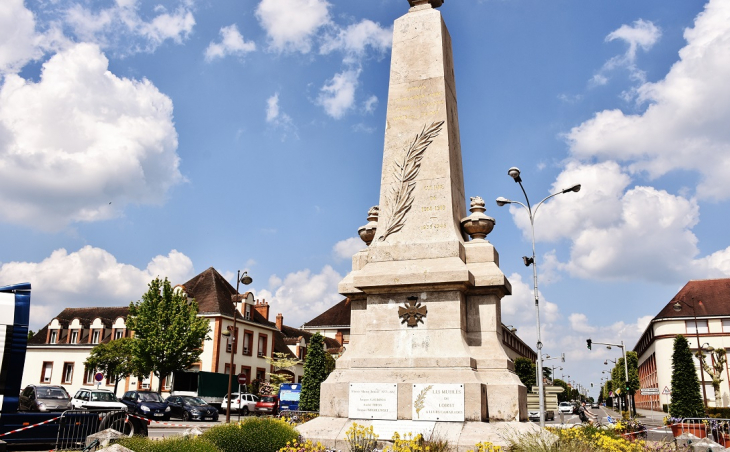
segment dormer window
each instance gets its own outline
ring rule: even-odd
[[[58,332],[56,331],[51,331],[50,334],[49,343],[52,344],[56,344],[57,342],[58,336]]]
[[[98,330],[94,330],[92,334],[92,342],[93,344],[97,344],[101,341],[99,341],[100,337],[100,331]]]
[[[71,332],[70,341],[71,344],[77,344],[78,342],[78,331],[75,330]]]
[[[123,336],[124,332],[121,330],[116,330],[115,333],[114,339],[121,339]]]
[[[245,310],[244,317],[246,320],[250,320],[251,316],[251,307],[249,304],[245,304]]]

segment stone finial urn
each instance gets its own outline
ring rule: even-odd
[[[411,7],[430,3],[434,9],[435,8],[441,7],[445,0],[408,0]]]
[[[368,218],[367,216],[368,223],[358,229],[358,233],[361,239],[369,246],[373,240],[376,234],[378,215],[379,217],[379,206],[373,206],[368,212]]]
[[[480,197],[471,197],[471,205],[470,209],[471,215],[461,220],[462,230],[471,237],[472,240],[476,240],[485,239],[488,234],[493,230],[495,223],[494,219],[484,214],[486,210],[484,200]]]

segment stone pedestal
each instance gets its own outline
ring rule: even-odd
[[[486,423],[494,421],[515,422],[527,419],[526,393],[503,346],[500,305],[502,297],[512,292],[510,284],[500,269],[498,253],[485,238],[495,223],[486,215],[482,198],[472,198],[472,215],[467,220],[456,96],[450,36],[439,11],[433,8],[443,2],[417,1],[405,16],[395,20],[379,210],[371,209],[368,225],[360,230],[369,247],[353,256],[353,270],[340,284],[338,291],[352,300],[350,342],[332,374],[321,386],[320,418],[299,427],[305,439],[339,441],[347,429],[351,385],[374,383],[397,389],[397,401],[374,398],[373,419],[381,412],[403,425],[429,418],[454,441],[472,447],[476,442],[495,438],[470,436],[470,432],[488,433],[498,427]],[[431,387],[434,397],[446,397],[452,386],[463,400],[463,409],[445,401],[440,408],[423,409]],[[462,221],[468,226],[476,239],[470,241],[462,230]],[[436,413],[461,422],[442,422]],[[359,414],[369,407],[358,407]]]

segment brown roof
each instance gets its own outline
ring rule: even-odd
[[[123,307],[101,307],[79,308],[66,308],[55,317],[64,328],[68,326],[77,317],[84,328],[88,328],[96,318],[100,318],[105,328],[110,328],[115,320],[120,317],[126,320],[129,310],[129,306]],[[37,332],[28,342],[29,345],[36,344],[45,344],[49,322],[46,326]],[[83,345],[85,337],[88,343],[88,331],[85,331],[83,337],[79,337],[79,343]],[[59,343],[65,341],[67,331],[63,330],[62,337],[58,338]],[[111,335],[111,330],[101,341],[106,342]]]
[[[685,317],[691,317],[695,315],[699,317],[714,316],[730,316],[730,278],[723,279],[693,280],[688,282],[657,315],[654,319],[659,319]],[[675,311],[674,306],[678,301],[683,308],[679,311]]]
[[[225,316],[232,317],[234,313],[234,309],[232,298],[237,293],[229,282],[212,267],[210,267],[187,282],[183,284],[183,288],[190,298],[194,298],[198,305],[200,314],[220,314]]]
[[[338,327],[345,326],[349,327],[351,323],[351,303],[349,298],[346,298],[318,316],[303,325],[303,328],[330,327]]]

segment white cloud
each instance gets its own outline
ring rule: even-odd
[[[695,192],[700,199],[728,199],[730,195],[730,131],[730,83],[730,47],[726,44],[730,39],[730,4],[722,0],[710,0],[695,21],[694,27],[685,31],[687,45],[679,51],[680,59],[672,67],[665,78],[655,83],[646,83],[637,88],[638,100],[650,104],[643,114],[625,114],[619,110],[606,110],[598,113],[591,119],[572,129],[567,136],[572,155],[581,159],[616,160],[627,166],[631,173],[645,172],[653,179],[678,170],[694,172],[701,177]]]
[[[27,62],[40,56],[37,46],[37,37],[35,31],[35,21],[33,13],[24,7],[23,0],[5,0],[0,3],[0,75],[6,72],[15,72],[24,66]]]
[[[372,95],[364,102],[363,107],[366,113],[373,113],[378,104],[378,100],[377,96],[373,95]]]
[[[276,52],[291,51],[296,51],[307,54],[311,50],[313,37],[320,28],[330,23],[329,8],[330,4],[324,0],[262,0],[256,10],[256,16],[269,37],[270,48]]]
[[[155,10],[156,15],[149,20],[145,20],[138,12],[138,0],[117,0],[113,6],[97,10],[93,10],[76,3],[65,11],[65,22],[75,36],[82,41],[95,43],[105,48],[111,48],[122,53],[133,53],[141,51],[152,52],[164,42],[170,40],[179,44],[189,37],[195,24],[195,20],[189,5],[185,2],[173,12],[168,12],[164,7],[158,6]]]
[[[278,92],[277,92],[267,100],[267,104],[266,117],[267,122],[272,122],[279,117],[279,106],[278,104],[279,100],[279,96]]]
[[[58,249],[47,258],[39,262],[8,262],[0,265],[0,286],[22,282],[31,282],[33,292],[33,302],[31,306],[31,328],[36,329],[42,327],[66,307],[124,306],[139,299],[147,289],[147,284],[156,277],[167,278],[174,284],[183,283],[193,275],[192,261],[184,254],[173,249],[167,256],[159,255],[154,257],[145,268],[138,268],[132,265],[120,263],[112,254],[103,249],[87,246],[69,254],[65,249]]]
[[[631,79],[640,82],[645,82],[645,73],[636,67],[636,54],[639,47],[646,51],[651,49],[661,36],[661,30],[651,22],[640,19],[629,25],[623,25],[606,36],[605,40],[608,42],[616,40],[624,41],[628,46],[626,52],[622,55],[614,57],[607,61],[598,73],[594,75],[592,82],[597,85],[602,85],[607,84],[608,80],[606,73],[617,68],[626,68],[629,72]]]
[[[577,332],[582,333],[590,333],[596,331],[596,328],[589,325],[587,315],[580,313],[573,313],[568,317],[572,329]]]
[[[248,53],[256,50],[256,44],[250,41],[246,42],[235,24],[229,26],[221,28],[220,32],[221,38],[221,42],[217,43],[211,41],[205,52],[205,57],[206,61],[211,61],[217,58],[222,58],[228,55],[236,55],[241,57]]]
[[[55,55],[44,64],[40,81],[36,83],[12,74],[7,76],[0,92],[0,221],[25,225],[44,230],[57,230],[72,222],[98,221],[119,216],[126,204],[155,204],[163,201],[169,188],[183,180],[178,168],[177,136],[172,119],[172,101],[147,80],[140,81],[117,77],[108,70],[108,61],[94,44],[78,44]]]
[[[319,105],[323,106],[327,114],[336,119],[340,119],[352,108],[355,101],[355,92],[359,82],[360,69],[353,69],[344,71],[335,75],[332,79],[328,80],[322,88],[317,101]]]
[[[353,237],[337,242],[333,247],[333,252],[336,259],[351,259],[355,253],[367,247],[360,237]]]
[[[284,323],[291,326],[297,327],[317,316],[343,299],[338,293],[337,288],[342,276],[329,266],[325,266],[319,274],[314,274],[308,269],[288,274],[283,280],[273,275],[269,281],[273,291],[267,290],[261,290],[255,293],[258,299],[265,299],[270,303],[272,313],[284,313]]]
[[[286,140],[287,136],[291,134],[296,138],[298,138],[298,130],[290,116],[280,110],[279,103],[279,94],[278,92],[267,99],[266,117],[266,121],[281,133],[281,137],[282,141]]]
[[[382,55],[392,46],[392,28],[383,28],[379,24],[367,19],[363,19],[362,21],[337,30],[335,35],[326,36],[320,48],[321,54],[327,54],[336,50],[340,50],[355,57],[362,57],[368,46]]]

